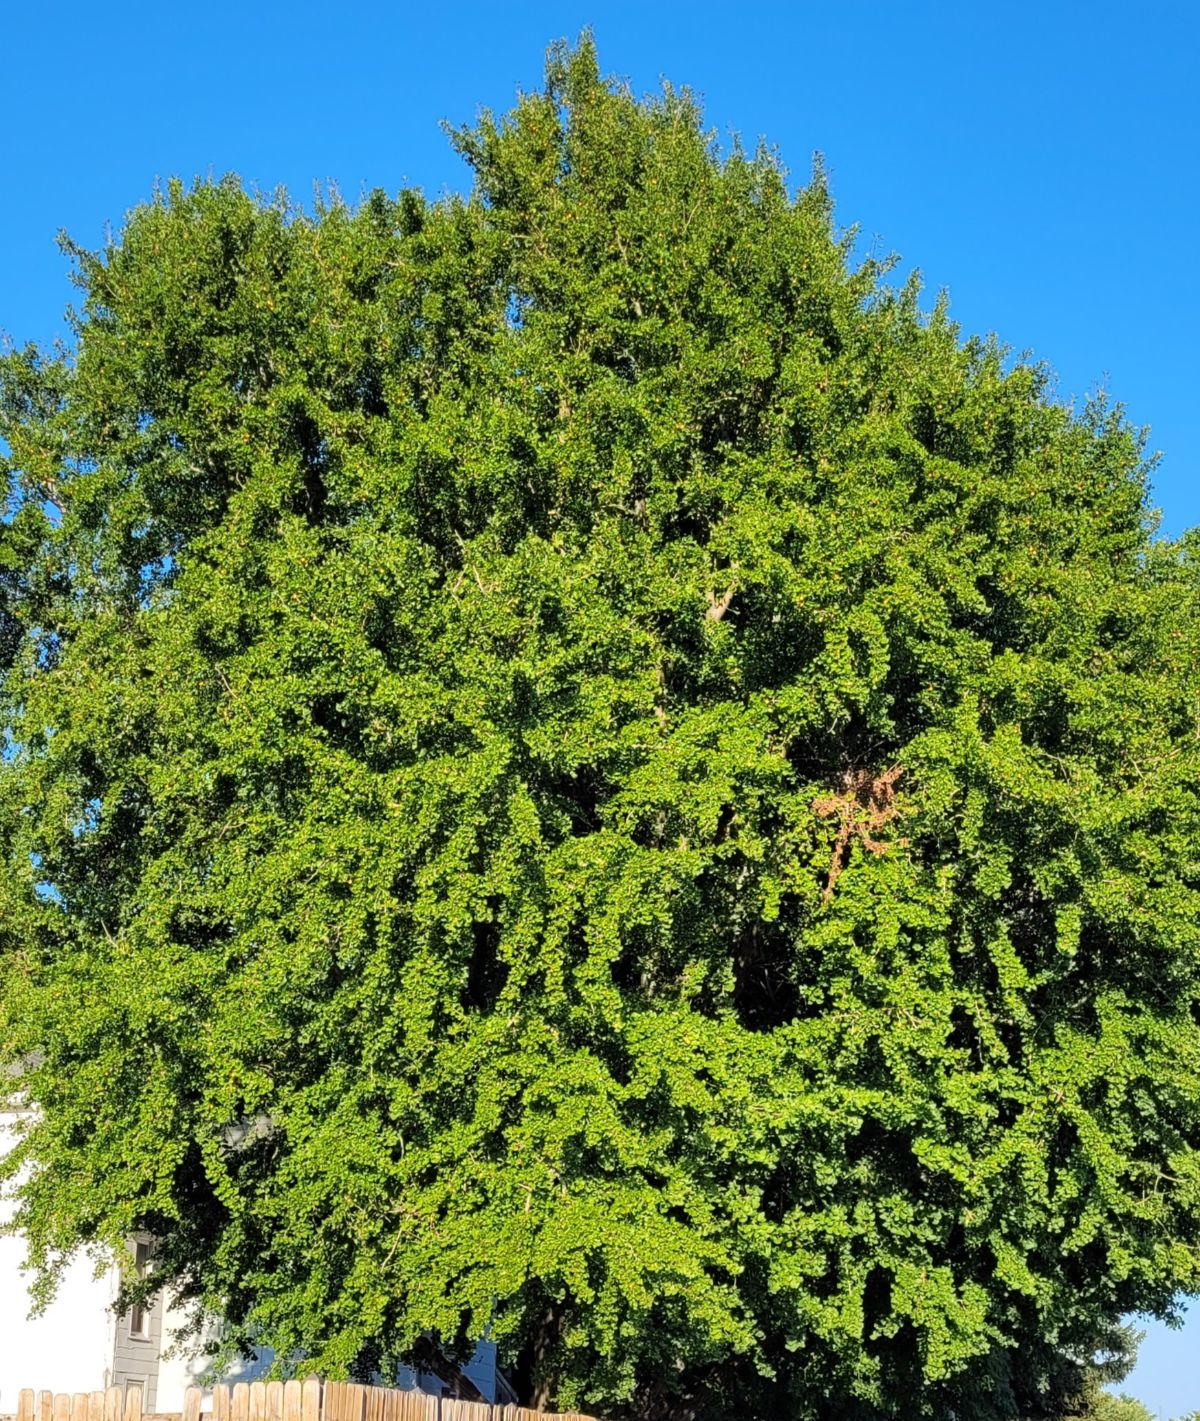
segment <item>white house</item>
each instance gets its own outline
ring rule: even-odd
[[[55,1299],[43,1315],[31,1318],[24,1241],[18,1236],[0,1235],[0,1415],[17,1411],[18,1392],[23,1388],[61,1392],[89,1392],[115,1385],[141,1386],[144,1411],[181,1412],[185,1388],[195,1384],[206,1363],[201,1356],[181,1354],[170,1343],[184,1320],[160,1300],[118,1316],[114,1306],[119,1280],[115,1263],[102,1268],[99,1275],[90,1259],[76,1259],[61,1280]],[[462,1373],[488,1402],[516,1399],[497,1366],[495,1344],[483,1341]],[[12,1146],[19,1111],[0,1101],[0,1156]],[[227,1381],[252,1380],[266,1371],[273,1357],[267,1353],[222,1378]],[[445,1385],[434,1375],[403,1370],[399,1384],[441,1393]],[[149,1239],[134,1240],[129,1243],[136,1260],[143,1265],[148,1255]],[[0,1226],[13,1218],[13,1201],[0,1196]]]
[[[119,1281],[116,1263],[103,1266],[98,1274],[93,1260],[78,1257],[64,1274],[54,1300],[44,1314],[31,1318],[24,1244],[20,1236],[0,1235],[0,1413],[15,1412],[17,1395],[22,1387],[67,1392],[90,1391],[114,1385],[141,1385],[146,1410],[181,1410],[184,1388],[193,1384],[204,1363],[198,1357],[162,1356],[181,1321],[157,1299],[147,1308],[134,1308],[121,1317],[113,1310]],[[0,1155],[11,1148],[18,1110],[0,1108]],[[135,1260],[143,1264],[148,1254],[149,1240],[131,1240]],[[0,1197],[0,1225],[12,1220],[14,1206],[11,1200]],[[250,1379],[265,1368],[265,1362],[237,1379]]]

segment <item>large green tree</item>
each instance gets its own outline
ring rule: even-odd
[[[1131,1309],[1163,1314],[1200,1276],[1200,543],[1156,541],[1142,440],[1115,409],[1057,403],[1045,370],[960,333],[837,232],[823,178],[794,194],[770,153],[719,152],[687,92],[642,101],[600,76],[588,41],[551,52],[545,89],[453,136],[475,177],[469,199],[374,196],[306,214],[247,196],[236,181],[167,188],[98,253],[72,248],[82,296],[69,352],[11,351],[0,374],[11,509],[0,534],[0,645],[8,745],[0,770],[2,1044],[36,1113],[8,1172],[24,1166],[19,1219],[47,1288],[64,1258],[147,1229],[160,1240],[155,1281],[226,1319],[226,1345],[265,1343],[336,1375],[369,1373],[433,1339],[449,1354],[490,1327],[525,1396],[651,1418],[1031,1415]]]

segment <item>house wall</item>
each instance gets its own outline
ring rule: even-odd
[[[0,1236],[0,1413],[16,1411],[17,1392],[24,1387],[71,1391],[95,1390],[107,1384],[113,1346],[112,1317],[108,1310],[116,1282],[109,1268],[97,1279],[91,1260],[77,1259],[65,1272],[53,1303],[42,1316],[31,1319],[27,1275],[22,1273],[26,1251],[21,1237]],[[16,1114],[0,1111],[0,1155],[11,1149]],[[0,1224],[11,1221],[14,1205],[0,1197]]]
[[[135,1386],[141,1389],[144,1410],[158,1410],[160,1355],[165,1339],[162,1299],[154,1298],[143,1308],[115,1317],[113,1328],[112,1374],[110,1384],[124,1387]],[[137,1262],[144,1270],[147,1260],[143,1252],[149,1248],[150,1239],[130,1240],[131,1250],[138,1249]]]
[[[183,1324],[185,1318],[175,1310],[166,1308],[163,1315],[162,1325],[165,1332],[165,1348],[168,1354],[159,1362],[156,1409],[169,1412],[182,1410],[184,1390],[199,1383],[205,1372],[206,1359],[184,1348],[170,1346],[172,1336]],[[273,1353],[266,1349],[253,1361],[236,1363],[226,1369],[219,1379],[229,1384],[263,1379],[274,1359]]]
[[[42,1316],[31,1319],[27,1276],[23,1274],[25,1243],[20,1236],[0,1236],[0,1415],[16,1412],[18,1392],[22,1387],[59,1392],[89,1392],[117,1384],[141,1385],[145,1411],[181,1412],[184,1392],[204,1375],[205,1359],[174,1345],[174,1334],[184,1326],[185,1317],[158,1298],[152,1303],[148,1339],[132,1338],[129,1317],[117,1318],[111,1308],[119,1287],[116,1267],[107,1267],[97,1276],[92,1261],[78,1258],[64,1273],[54,1301]],[[495,1399],[499,1386],[494,1343],[484,1340],[464,1371],[487,1399]],[[219,1378],[228,1383],[263,1378],[274,1358],[266,1348],[256,1360],[231,1367]],[[438,1393],[442,1388],[438,1378],[402,1368],[399,1383]],[[17,1114],[0,1108],[0,1157],[11,1148]],[[0,1226],[12,1220],[14,1205],[0,1196]]]
[[[182,1411],[184,1390],[195,1384],[204,1370],[204,1359],[172,1346],[174,1333],[184,1325],[185,1317],[156,1298],[149,1311],[148,1338],[132,1337],[129,1316],[117,1318],[111,1308],[118,1289],[117,1269],[107,1266],[98,1277],[90,1259],[77,1259],[63,1274],[54,1301],[42,1316],[31,1319],[27,1276],[22,1272],[27,1248],[21,1236],[0,1236],[0,1414],[15,1412],[20,1388],[61,1392],[92,1391],[119,1383],[142,1386],[144,1410]],[[259,1361],[234,1367],[223,1380],[248,1381],[260,1378],[273,1360],[268,1352]],[[13,1145],[17,1112],[0,1110],[0,1156]],[[15,1207],[10,1199],[0,1197],[0,1226],[12,1219]]]

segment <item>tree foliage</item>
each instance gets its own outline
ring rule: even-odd
[[[1103,1392],[1098,1396],[1093,1410],[1089,1413],[1097,1421],[1154,1421],[1154,1417],[1147,1406],[1124,1393],[1118,1394]]]
[[[836,230],[824,178],[793,194],[771,153],[720,152],[686,91],[641,100],[600,76],[588,41],[551,51],[545,89],[453,136],[475,179],[469,199],[382,195],[301,213],[225,182],[168,186],[99,253],[71,247],[82,296],[69,352],[11,351],[0,373],[11,509],[0,534],[0,660],[9,748],[1,767],[3,1045],[36,1112],[9,1169],[44,1289],[71,1254],[147,1229],[160,1240],[154,1282],[226,1318],[226,1346],[264,1343],[337,1376],[385,1368],[429,1336],[451,1353],[490,1327],[526,1396],[640,1416],[837,1417],[1038,1415],[1053,1376],[1082,1367],[1125,1312],[1165,1313],[1197,1283],[1200,1234],[1200,545],[1155,540],[1141,436],[1100,400],[1076,412],[1056,400],[1046,370],[960,332]]]

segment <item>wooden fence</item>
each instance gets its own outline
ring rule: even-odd
[[[492,1405],[430,1395],[419,1391],[322,1381],[312,1377],[304,1381],[240,1383],[214,1386],[208,1398],[199,1387],[186,1390],[182,1412],[143,1412],[141,1388],[113,1386],[106,1391],[73,1394],[26,1390],[19,1393],[17,1413],[0,1414],[0,1421],[595,1421],[578,1413],[551,1414],[509,1404]]]

